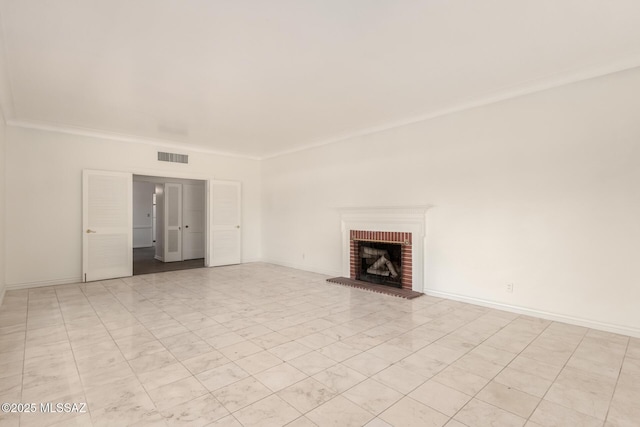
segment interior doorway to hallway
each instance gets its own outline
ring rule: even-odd
[[[133,275],[197,268],[205,267],[205,254],[206,188],[205,181],[141,175],[133,175]]]
[[[200,252],[204,245],[204,266],[212,267],[242,263],[241,230],[242,208],[242,182],[209,179],[197,181],[173,178],[137,176],[137,180],[150,182],[155,185],[156,204],[155,227],[152,218],[153,211],[143,211],[143,220],[134,227],[133,214],[133,174],[129,172],[83,169],[82,177],[82,281],[87,282],[133,276],[134,230],[137,234],[136,241],[139,247],[154,247],[154,259],[164,263],[181,262],[188,258],[199,259],[203,255],[189,255],[188,247]],[[183,209],[179,204],[183,203],[183,189],[189,194],[188,184],[199,185],[204,182],[204,215],[197,209]],[[204,217],[204,229],[200,232],[201,228],[183,222],[190,214]],[[203,245],[189,245],[183,241],[190,236],[194,242],[204,241]],[[139,244],[141,238],[147,244]]]

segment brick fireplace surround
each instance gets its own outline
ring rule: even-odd
[[[358,268],[360,261],[360,242],[372,242],[395,243],[401,245],[401,281],[402,289],[412,290],[413,283],[412,278],[412,233],[408,232],[392,232],[359,230],[350,230],[350,279],[357,279]]]
[[[352,207],[339,208],[341,220],[342,242],[342,262],[341,277],[355,279],[356,275],[355,267],[362,261],[354,259],[359,257],[359,248],[360,242],[371,241],[380,241],[401,244],[401,281],[402,289],[422,293],[424,288],[424,254],[427,211],[432,207],[429,205],[412,206]]]

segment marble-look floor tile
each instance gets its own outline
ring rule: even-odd
[[[409,397],[434,409],[448,416],[454,416],[472,397],[452,388],[432,380],[430,380],[419,387],[409,394]]]
[[[247,373],[234,363],[231,362],[197,374],[196,377],[201,383],[211,391],[213,391],[233,383],[249,376],[249,374]]]
[[[247,406],[272,394],[273,392],[260,382],[252,377],[248,377],[216,390],[211,393],[232,413]]]
[[[155,389],[162,386],[192,376],[191,372],[185,368],[181,363],[175,363],[155,370],[143,373],[137,375],[138,378],[147,391]]]
[[[237,419],[232,415],[228,415],[213,422],[213,423],[209,424],[209,427],[243,427]]]
[[[476,398],[517,415],[527,420],[539,403],[540,398],[530,395],[526,393],[506,386],[497,382],[492,381],[481,391],[476,396]]]
[[[372,376],[372,378],[406,395],[426,381],[426,378],[397,364],[394,364],[387,368]]]
[[[460,369],[450,366],[432,378],[436,381],[469,395],[473,396],[481,390],[489,381],[488,379]]]
[[[188,377],[149,391],[148,393],[158,410],[165,410],[194,399],[209,393],[209,391],[194,377]]]
[[[355,370],[367,376],[372,376],[389,367],[393,363],[381,358],[367,352],[364,352],[350,358],[342,362],[342,364]]]
[[[290,360],[311,352],[312,349],[300,343],[292,341],[274,347],[269,349],[268,351],[280,359],[286,361]]]
[[[315,351],[311,352],[288,361],[288,363],[308,375],[313,375],[336,364],[334,360],[327,357]]]
[[[352,369],[340,364],[338,364],[316,374],[312,377],[315,379],[326,385],[333,390],[339,393],[343,392],[366,379],[366,376]]]
[[[277,395],[287,402],[301,413],[305,413],[313,409],[334,397],[337,393],[328,388],[327,386],[311,378],[307,378],[303,380],[285,388],[278,392]]]
[[[193,426],[203,426],[208,425],[230,414],[219,401],[209,393],[200,397],[178,405],[168,409],[159,410],[168,426],[182,426],[186,425]]]
[[[276,395],[271,395],[240,410],[234,413],[234,417],[245,427],[277,427],[286,425],[301,416],[299,412],[279,397]]]
[[[127,360],[132,360],[140,357],[149,355],[166,350],[165,346],[159,341],[154,339],[152,340],[141,342],[134,342],[127,340],[120,340],[118,346],[119,349]]]
[[[283,363],[283,361],[268,351],[262,350],[257,353],[251,355],[235,361],[235,363],[249,373],[253,375]]]
[[[246,340],[226,347],[221,348],[217,350],[230,360],[235,361],[259,352],[264,350],[259,346],[250,341]]]
[[[579,426],[584,427],[602,427],[603,422],[598,419],[554,403],[543,399],[530,418],[531,421],[542,426],[551,427]]]
[[[482,426],[501,427],[519,427],[524,426],[526,419],[477,399],[473,399],[468,403],[455,415],[454,419],[467,425],[482,427]]]
[[[373,418],[373,415],[359,406],[342,396],[337,396],[306,414],[310,420],[319,426],[352,427],[356,427],[363,426]]]
[[[318,350],[317,351],[321,354],[337,362],[340,362],[352,357],[362,352],[358,349],[342,342],[336,342]]]
[[[174,363],[177,361],[173,355],[168,350],[163,350],[149,354],[134,359],[128,360],[131,367],[136,374],[140,374],[151,371],[156,370]]]
[[[216,350],[213,350],[181,361],[182,363],[192,374],[197,374],[231,362],[223,354]]]
[[[393,427],[392,425],[386,422],[379,418],[374,418],[365,425],[364,427]]]
[[[380,414],[403,397],[403,394],[383,384],[372,379],[367,379],[346,391],[342,395],[374,415]]]
[[[494,380],[499,383],[511,388],[521,391],[540,398],[544,396],[553,382],[553,380],[548,380],[536,375],[508,367],[507,367],[496,376]]]
[[[146,394],[144,396],[140,395],[132,396],[125,405],[111,406],[95,410],[90,410],[93,425],[97,427],[103,426],[107,427],[117,425],[128,425],[143,421],[147,418],[155,415],[156,411],[153,404]]]
[[[253,376],[274,392],[278,391],[307,377],[305,373],[286,363],[282,363],[259,373]]]
[[[149,406],[150,401],[145,399],[146,393],[141,384],[135,376],[132,376],[101,386],[89,388],[85,388],[85,394],[87,403],[91,411],[97,410],[107,407],[116,407],[128,404],[131,399],[138,396]]]
[[[305,416],[301,416],[295,420],[290,423],[285,426],[287,427],[319,427],[315,423]]]
[[[637,424],[640,383],[640,340],[623,336],[428,296],[405,300],[325,283],[326,276],[263,263],[253,263],[220,268],[190,270],[79,284],[7,292],[0,310],[0,400],[87,400],[91,413],[66,415],[60,418],[0,416],[0,425],[62,425],[212,425],[233,427],[270,424],[297,427],[352,424],[372,427],[445,425],[452,427],[492,425],[521,425],[530,414],[527,427],[574,426],[618,427]]]
[[[393,426],[414,427],[442,427],[449,419],[449,417],[409,397],[404,397],[399,401],[380,415],[379,418]]]

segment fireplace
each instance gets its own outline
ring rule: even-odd
[[[399,268],[400,284],[403,290],[409,290],[421,293],[424,288],[424,254],[427,213],[429,205],[414,206],[352,207],[339,208],[341,221],[342,243],[342,277],[349,280],[362,280],[361,270],[362,266],[361,247],[369,245],[383,245],[387,244],[399,247],[400,253],[399,260],[395,259],[389,261],[397,263]],[[392,252],[398,249],[386,249],[392,258]],[[385,260],[380,262],[385,265]],[[386,246],[382,246],[383,252]]]
[[[350,230],[350,278],[371,283],[412,290],[412,233],[404,232],[391,232],[360,230]]]

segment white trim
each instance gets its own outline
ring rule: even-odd
[[[263,259],[259,262],[276,265],[280,266],[319,274],[323,274],[332,277],[336,277],[342,274],[340,271],[333,270],[329,270],[319,267],[301,264],[291,263],[291,262],[272,259]]]
[[[342,248],[342,277],[350,277],[350,230],[364,230],[388,232],[412,232],[412,291],[422,292],[424,285],[424,243],[426,228],[426,214],[431,205],[416,205],[414,206],[391,206],[369,207],[348,207],[338,208],[341,216]]]
[[[266,262],[261,258],[257,257],[254,257],[250,258],[244,258],[241,260],[241,264],[253,263]]]
[[[487,94],[447,107],[420,115],[389,123],[345,133],[331,138],[262,156],[261,159],[270,159],[341,142],[351,139],[410,125],[463,111],[488,105],[534,93],[591,79],[635,68],[640,67],[640,55],[634,55],[633,57],[610,64],[597,64],[581,70],[558,73],[547,77],[537,79],[515,86],[497,89]]]
[[[640,338],[640,329],[621,325],[614,324],[549,312],[522,307],[471,297],[464,296],[440,291],[425,289],[424,292],[426,295],[454,300],[490,308],[551,320],[613,333]]]
[[[229,152],[220,151],[201,147],[196,145],[179,143],[169,140],[163,140],[134,136],[99,130],[65,125],[59,125],[22,120],[8,119],[6,125],[15,127],[36,130],[40,130],[109,140],[147,145],[158,147],[168,148],[182,152],[196,152],[217,155],[226,157],[243,158],[253,160],[260,160],[261,158],[257,156],[252,156]]]
[[[82,284],[82,277],[73,277],[75,278],[58,279],[52,280],[21,283],[6,285],[6,290],[16,290],[32,288],[52,286],[68,284]]]

